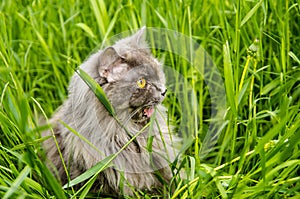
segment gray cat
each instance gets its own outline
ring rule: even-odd
[[[64,160],[71,180],[75,178],[108,156],[116,153],[129,141],[132,136],[144,129],[142,133],[121,152],[113,161],[113,166],[101,172],[93,186],[93,190],[106,194],[121,195],[133,195],[135,191],[142,190],[152,191],[162,186],[163,182],[169,182],[172,177],[169,165],[175,158],[176,152],[174,144],[178,139],[170,134],[170,128],[167,123],[166,109],[161,103],[166,95],[165,77],[160,63],[152,56],[145,40],[145,27],[133,35],[117,42],[113,45],[90,56],[80,67],[101,85],[108,98],[115,110],[118,118],[123,125],[119,123],[111,116],[82,79],[76,73],[71,79],[68,98],[54,115],[50,121],[53,126],[53,131],[48,131],[45,135],[55,135],[63,160],[61,159],[53,138],[46,141],[45,146],[47,156],[50,161],[50,166],[60,179],[63,184],[68,182],[68,177],[62,163]],[[68,129],[65,124],[72,128],[86,138],[94,147],[82,140]],[[151,125],[144,127],[149,121]]]

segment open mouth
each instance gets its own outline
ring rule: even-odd
[[[152,115],[154,114],[155,110],[155,105],[151,104],[152,105],[146,105],[137,109],[133,111],[133,115],[131,119],[136,123],[145,123],[149,122]]]
[[[154,107],[153,106],[149,106],[143,109],[143,116],[145,116],[149,118],[151,117],[154,112]]]

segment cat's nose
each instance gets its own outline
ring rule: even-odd
[[[167,89],[165,89],[161,94],[162,96],[166,96],[165,95],[167,91]]]

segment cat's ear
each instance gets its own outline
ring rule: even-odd
[[[98,69],[100,76],[100,77],[105,78],[106,82],[111,82],[117,80],[118,77],[127,70],[127,67],[122,64],[121,65],[121,60],[125,58],[118,54],[114,47],[109,47],[105,49],[104,49],[102,53],[100,54],[99,59],[99,64]]]
[[[140,44],[144,45],[145,44],[146,36],[146,27],[144,26],[136,32],[132,37],[132,38],[138,45],[142,45]]]
[[[117,59],[121,58],[121,57],[113,47],[109,47],[105,49],[104,49],[102,53],[100,54],[99,59],[99,66],[102,68],[104,68],[110,65],[116,61]]]
[[[127,49],[135,49],[144,50],[149,48],[147,43],[146,40],[146,27],[142,27],[142,28],[137,31],[137,32],[130,36],[120,40],[117,42],[116,42],[115,46],[121,47]]]

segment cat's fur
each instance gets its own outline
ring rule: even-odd
[[[144,37],[144,28],[135,34],[119,41],[114,45],[109,47],[90,56],[87,61],[82,64],[81,68],[99,83],[102,87],[115,110],[119,119],[132,135],[138,133],[150,120],[147,116],[152,114],[152,126],[145,129],[143,133],[113,160],[114,167],[108,168],[101,173],[93,187],[94,190],[101,190],[102,193],[118,195],[132,195],[134,190],[152,190],[162,185],[162,179],[167,182],[171,179],[171,171],[168,164],[174,159],[175,151],[172,143],[175,138],[171,136],[166,120],[166,110],[161,104],[166,91],[164,74],[160,64],[151,54]],[[76,73],[71,79],[68,98],[50,120],[53,126],[53,130],[65,163],[69,170],[70,179],[73,179],[109,155],[117,153],[130,139],[127,131],[111,116],[82,79]],[[45,141],[45,148],[52,167],[63,183],[67,183],[67,176],[53,138]],[[89,140],[99,150],[96,150],[65,127],[64,123],[68,125]],[[146,80],[145,88],[139,88],[136,82],[142,78]],[[151,147],[152,153],[148,153],[149,145],[149,132],[153,138]],[[50,129],[45,135],[52,135]],[[153,113],[153,107],[157,110]],[[163,178],[159,180],[157,175]]]

